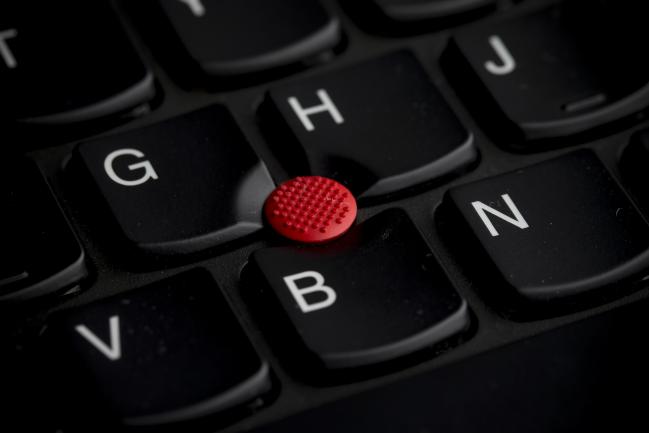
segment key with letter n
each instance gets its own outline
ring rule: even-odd
[[[501,308],[523,311],[532,309],[534,303],[543,303],[550,315],[553,310],[547,306],[547,302],[599,292],[615,297],[617,283],[640,275],[649,264],[649,227],[638,211],[593,152],[583,150],[515,171],[454,188],[446,194],[437,219],[444,227],[439,231],[445,233],[452,248],[476,269],[479,283],[485,286],[484,293],[493,298]]]

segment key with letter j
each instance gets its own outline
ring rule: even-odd
[[[645,21],[649,7],[648,2],[631,0],[570,0],[548,8],[483,22],[458,31],[452,41],[446,57],[449,77],[484,122],[485,126],[493,129],[493,134],[509,138],[509,145],[526,150],[534,150],[535,144],[523,143],[524,139],[550,139],[584,132],[631,115],[645,108],[649,103],[649,64],[641,53],[646,52]]]

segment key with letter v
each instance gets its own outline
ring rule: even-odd
[[[103,341],[85,325],[76,325],[75,330],[84,338],[111,361],[116,361],[120,359],[122,354],[121,347],[119,316],[110,316],[109,322],[110,336],[110,345],[108,345]]]
[[[97,424],[111,431],[122,431],[121,426],[156,426],[199,418],[244,407],[254,401],[258,405],[271,386],[268,365],[259,358],[225,299],[206,270],[195,270],[80,307],[61,312],[51,319],[45,335],[49,352],[43,359],[54,383],[46,389],[57,392],[65,388],[65,399],[57,398],[56,394],[47,398],[61,415],[62,422],[68,420],[82,431],[95,431]]]

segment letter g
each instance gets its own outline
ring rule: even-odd
[[[138,150],[134,149],[120,149],[110,153],[106,158],[104,162],[104,168],[109,178],[120,185],[132,187],[140,185],[152,179],[157,180],[158,176],[150,161],[144,161],[128,165],[127,168],[131,171],[141,169],[145,170],[140,178],[133,180],[125,180],[118,176],[113,167],[114,160],[122,156],[128,155],[140,158],[145,158],[144,154]]]

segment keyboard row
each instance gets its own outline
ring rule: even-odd
[[[74,400],[63,400],[55,413],[79,422],[140,426],[175,423],[217,414],[255,410],[269,402],[278,390],[268,363],[257,354],[219,287],[207,270],[196,269],[80,307],[63,310],[51,315],[39,344],[43,351],[35,368],[54,382],[49,389],[67,389]],[[435,355],[467,340],[477,325],[465,300],[458,294],[427,243],[405,211],[392,207],[359,223],[338,240],[320,245],[301,245],[275,239],[270,246],[253,252],[241,274],[241,294],[278,350],[317,377],[352,379],[383,371],[395,361]],[[578,150],[516,171],[450,188],[434,216],[439,230],[459,256],[479,276],[484,296],[501,312],[528,319],[596,298],[597,302],[621,296],[649,273],[649,224],[596,155],[591,150]],[[25,160],[6,168],[14,185],[29,186],[2,193],[9,202],[13,221],[5,222],[3,237],[20,241],[10,245],[13,274],[1,276],[3,300],[23,299],[76,282],[84,274],[83,254],[35,165]],[[622,159],[629,176],[645,179],[649,155],[649,131],[638,133]],[[67,267],[50,276],[51,269],[25,268],[25,263],[53,266],[66,262]],[[27,289],[15,288],[45,276],[46,280]],[[151,204],[131,201],[132,209]],[[39,257],[39,262],[20,261]]]
[[[264,230],[263,204],[276,186],[263,162],[258,158],[225,108],[212,106],[142,129],[78,145],[66,170],[77,193],[78,207],[91,210],[97,226],[110,232],[110,244],[119,241],[120,254],[154,266],[160,256],[184,263],[196,253],[208,254],[217,247],[224,247]],[[523,299],[530,301],[558,299],[587,292],[603,283],[594,276],[607,274],[606,281],[620,281],[619,273],[632,275],[644,268],[645,218],[594,155],[582,149],[558,160],[448,190],[437,215],[441,233],[448,236],[450,245],[459,245],[458,254],[465,255],[465,245],[474,245],[473,253],[483,252],[484,258],[470,257],[466,261],[483,264],[486,270],[493,271]],[[84,254],[36,164],[25,159],[3,161],[1,195],[6,211],[2,214],[5,251],[11,251],[0,275],[1,298],[6,301],[28,299],[64,289],[85,278]],[[355,154],[354,160],[338,155],[327,155],[317,175],[340,177],[361,197],[365,178],[352,176],[361,169],[368,171],[373,163],[377,173],[402,166],[403,172],[382,177],[369,189],[419,182],[422,174],[450,174],[456,167],[456,160],[474,151],[470,141],[425,162],[409,145],[417,141],[402,141],[399,153],[389,154],[385,148],[380,161],[371,148],[339,149]],[[620,163],[629,188],[645,211],[649,208],[645,185],[649,151],[649,132],[636,132]],[[592,244],[593,257],[585,253],[582,246]],[[313,148],[305,148],[302,153],[309,155]]]
[[[485,129],[493,132],[499,143],[530,152],[548,146],[547,140],[584,133],[634,115],[649,106],[649,71],[640,54],[646,49],[642,20],[649,5],[629,0],[623,2],[574,0],[543,8],[525,4],[507,14],[460,29],[453,34],[442,60],[450,80]],[[62,3],[42,2],[37,5],[4,5],[0,11],[0,89],[3,95],[0,110],[5,123],[40,125],[70,124],[127,113],[163,96],[149,67],[143,62],[107,1],[94,3],[70,0]],[[218,87],[242,85],[247,78],[261,74],[265,81],[294,70],[290,67],[325,62],[344,49],[344,31],[338,18],[316,0],[283,0],[270,3],[263,1],[162,0],[135,6],[134,16],[142,15],[142,34],[153,33],[149,43],[171,70],[181,69],[195,86],[207,77]],[[332,128],[323,116],[337,125],[351,123],[359,128],[372,117],[374,129],[381,126],[375,115],[388,126],[396,125],[393,134],[408,134],[412,125],[416,133],[429,133],[428,140],[445,133],[463,135],[450,120],[444,104],[420,73],[396,61],[375,73],[369,65],[327,76],[298,81],[272,93],[269,98],[282,115],[289,109],[296,111],[302,128],[289,121],[288,129],[301,140],[317,129]],[[454,2],[369,0],[353,7],[366,7],[393,21],[421,21],[493,6],[493,1],[478,0]],[[401,98],[400,91],[424,95],[410,103],[421,107],[410,125],[392,109],[385,112],[386,95]],[[441,118],[428,124],[427,132],[419,129],[426,116]],[[344,138],[333,135],[329,141],[360,138],[350,134]],[[289,96],[289,105],[277,103]],[[401,82],[413,80],[404,90]],[[448,126],[438,131],[436,125],[442,123]],[[31,12],[36,7],[43,11],[36,15]],[[306,161],[318,165],[323,161]]]

